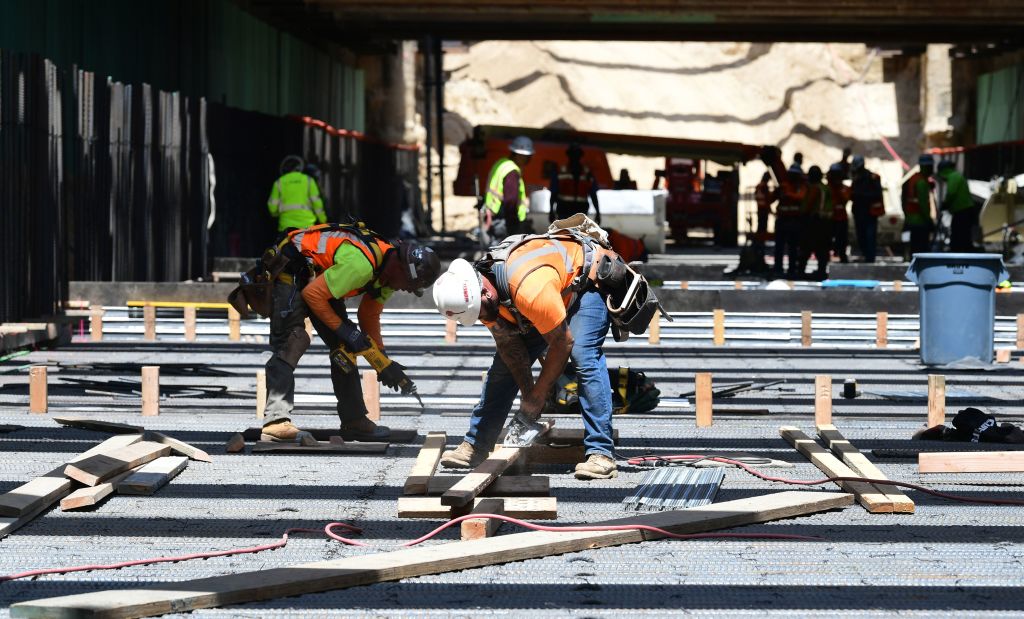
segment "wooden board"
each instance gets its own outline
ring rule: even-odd
[[[208,453],[203,450],[164,434],[160,432],[152,431],[147,431],[143,434],[145,440],[167,445],[176,453],[198,461],[208,462],[212,462],[212,459]]]
[[[591,549],[659,539],[660,535],[651,531],[617,530],[600,532],[525,532],[472,541],[447,543],[223,576],[129,588],[92,592],[16,603],[9,608],[12,618],[89,616],[100,619],[144,617],[325,591],[575,552]],[[681,510],[648,514],[599,523],[608,525],[648,524],[677,533],[698,533],[804,515],[840,508],[852,504],[852,496],[840,493],[789,491]],[[404,499],[423,500],[419,497],[400,497]]]
[[[417,495],[427,493],[429,482],[435,473],[447,440],[446,432],[429,432],[420,450],[404,485],[403,493],[407,495]]]
[[[407,444],[416,442],[419,437],[418,431],[414,429],[400,429],[392,428],[386,442]],[[315,429],[304,429],[318,441],[329,441],[332,436],[341,436],[340,429],[317,428]],[[251,442],[260,441],[261,428],[250,428],[243,431],[243,436],[246,441]],[[347,441],[351,443],[360,441]]]
[[[94,486],[120,473],[151,461],[170,453],[170,447],[149,441],[143,441],[108,453],[94,455],[67,466],[64,471],[65,475],[88,486]]]
[[[546,476],[534,476],[530,475],[522,476],[503,474],[490,484],[481,492],[479,496],[548,496],[550,492],[550,479]],[[444,475],[430,478],[426,492],[427,496],[435,496],[443,494],[461,480],[462,476]]]
[[[534,444],[528,448],[523,456],[528,465],[561,464],[575,464],[585,460],[585,447],[581,444],[562,447],[551,446],[539,444]]]
[[[824,424],[817,427],[818,433],[827,448],[860,476],[872,479],[884,480],[888,479],[882,471],[844,437],[834,425]],[[912,500],[901,490],[895,486],[879,484],[873,484],[892,501],[894,513],[914,513],[915,506]]]
[[[518,459],[524,450],[517,447],[499,447],[490,456],[468,474],[458,483],[442,495],[441,502],[445,505],[460,507],[470,504],[480,493],[485,488]]]
[[[182,456],[165,456],[152,461],[140,468],[134,473],[118,483],[116,487],[119,493],[130,495],[151,495],[186,468],[189,458]]]
[[[61,425],[76,428],[118,434],[130,434],[137,433],[142,434],[145,430],[143,427],[78,417],[53,417],[54,421]]]
[[[142,467],[138,467],[119,474],[108,481],[89,487],[84,487],[74,491],[61,500],[59,508],[63,511],[68,511],[87,508],[97,505],[104,499],[114,493],[118,483]]]
[[[463,541],[493,537],[504,522],[502,520],[489,518],[475,518],[462,521],[460,525],[460,536]],[[504,515],[504,500],[499,498],[486,498],[477,501],[471,513],[476,514],[493,514]]]
[[[486,497],[501,499],[504,503],[502,512],[507,516],[526,519],[551,520],[557,519],[557,497]],[[441,504],[440,497],[418,496],[408,496],[398,498],[398,518],[409,518],[448,519],[454,518],[453,509],[457,511],[461,509]],[[472,504],[465,507],[467,512],[472,510],[477,504],[486,499],[477,497]]]
[[[780,428],[780,435],[813,463],[820,470],[830,477],[859,477],[856,473],[796,427],[787,426]],[[856,500],[871,513],[892,513],[894,508],[892,502],[882,491],[870,484],[859,482],[845,482],[836,482],[843,489],[854,494]]]
[[[347,442],[343,444],[339,444],[328,442],[321,442],[317,445],[303,445],[292,443],[276,443],[268,441],[258,441],[253,446],[252,453],[273,454],[349,454],[353,455],[366,454],[379,454],[386,453],[389,443],[373,442]]]
[[[922,453],[918,455],[920,473],[986,473],[1009,472],[1024,472],[1024,451],[993,451],[991,452],[956,452]]]
[[[41,503],[49,505],[60,499],[70,491],[71,481],[61,476],[48,476],[44,475],[31,480],[0,496],[0,516],[22,516],[32,511]]]

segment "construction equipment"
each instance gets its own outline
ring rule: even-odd
[[[624,509],[628,511],[658,511],[680,509],[705,505],[712,503],[724,479],[725,474],[722,468],[700,469],[673,467],[659,467],[646,473],[632,495],[623,499]]]
[[[379,349],[373,340],[369,340],[369,346],[355,354],[342,346],[335,348],[330,354],[331,363],[347,374],[356,370],[358,356],[364,357],[382,380],[386,386],[398,389],[402,395],[411,395],[415,397],[424,411],[425,407],[414,382],[403,372],[387,372],[394,362]],[[390,373],[395,373],[396,377],[393,382],[385,377]]]
[[[725,246],[735,246],[737,242],[738,166],[730,170],[721,170],[714,176],[707,176],[704,163],[699,158],[672,156],[666,157],[664,170],[656,170],[653,189],[667,189],[666,216],[673,237],[678,244],[686,240],[689,228],[708,228],[713,231],[715,244]]]

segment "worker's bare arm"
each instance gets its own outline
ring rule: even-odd
[[[488,327],[496,344],[497,351],[513,376],[523,395],[530,393],[534,385],[533,376],[531,371],[532,363],[526,343],[518,330],[500,319]]]
[[[563,372],[570,355],[574,341],[567,323],[564,321],[543,336],[548,346],[547,353],[543,361],[540,375],[537,381],[529,392],[524,391],[521,408],[524,413],[533,418],[537,418],[543,410],[546,399],[551,392],[558,378]]]

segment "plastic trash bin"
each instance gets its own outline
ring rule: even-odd
[[[922,363],[930,365],[945,364],[968,357],[973,357],[985,363],[991,363],[993,355],[995,308],[995,288],[997,283],[1009,277],[999,254],[945,253],[920,253],[915,255],[907,272],[907,278],[919,285],[920,303],[920,354]]]

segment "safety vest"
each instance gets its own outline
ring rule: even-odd
[[[318,188],[312,177],[298,171],[294,171],[283,175],[274,183],[268,205],[271,216],[278,219],[278,229],[282,231],[289,228],[306,228],[319,222],[324,224],[326,217]]]
[[[826,185],[820,183],[810,184],[806,191],[804,201],[804,213],[813,217],[824,220],[830,219],[833,214],[833,208],[830,191]]]
[[[566,166],[562,166],[557,177],[558,185],[558,201],[560,205],[565,205],[565,210],[571,210],[586,213],[589,207],[588,199],[592,190],[593,182],[589,168],[583,166],[579,177],[575,177]]]
[[[502,158],[497,161],[492,168],[489,176],[487,193],[485,197],[485,206],[496,215],[500,214],[504,191],[504,179],[511,172],[519,172],[519,186],[518,191],[519,195],[517,211],[517,218],[520,222],[525,221],[527,214],[527,206],[525,188],[521,170],[513,161],[507,158]]]
[[[340,224],[324,224],[294,231],[281,243],[282,247],[290,243],[311,265],[316,272],[322,272],[335,265],[334,257],[341,245],[348,243],[359,249],[370,263],[373,273],[370,281],[366,286],[348,293],[345,297],[356,296],[381,287],[377,283],[385,258],[395,247],[360,223],[356,225]]]
[[[801,212],[802,207],[807,191],[806,185],[801,184],[796,186],[784,181],[776,213],[778,218],[789,218],[799,216]]]
[[[831,192],[833,205],[832,212],[832,221],[848,221],[848,215],[846,206],[849,199],[849,188],[840,182],[838,183],[829,183],[829,188]]]

